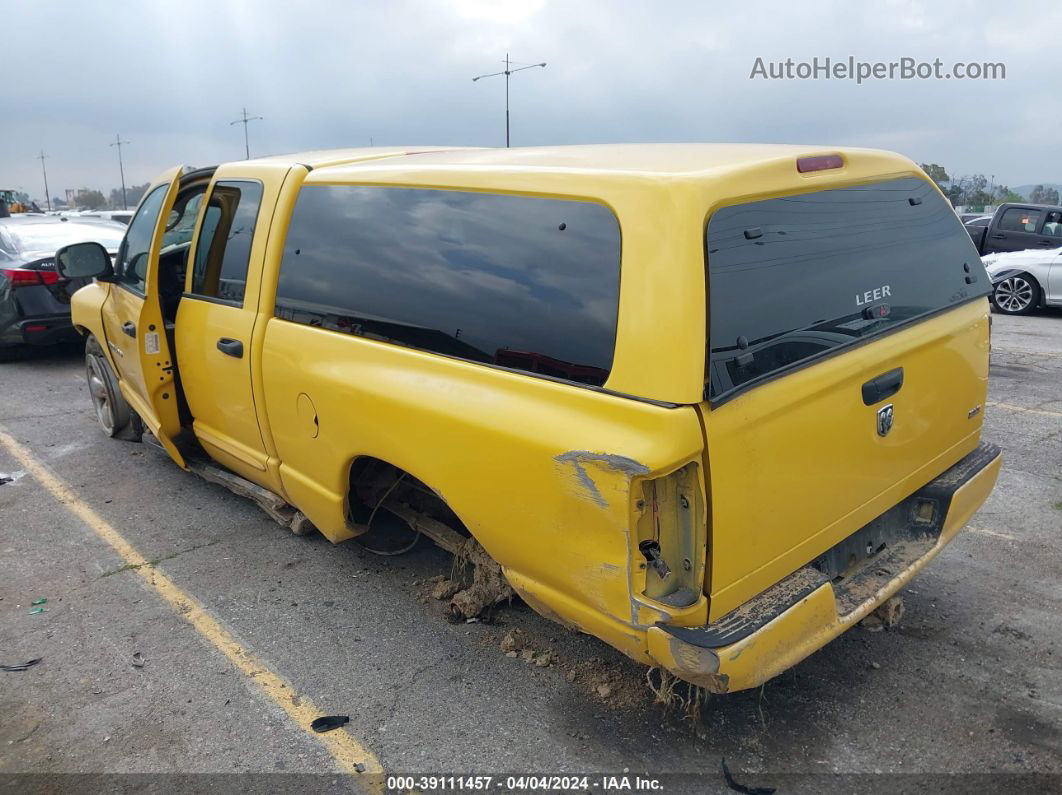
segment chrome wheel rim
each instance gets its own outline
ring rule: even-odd
[[[89,392],[96,412],[98,421],[104,431],[110,434],[114,431],[114,421],[113,404],[106,382],[106,375],[104,371],[104,365],[97,356],[89,355],[86,359],[86,369]]]
[[[1030,282],[1019,276],[1013,276],[1004,280],[997,285],[995,292],[995,299],[998,306],[1006,311],[1015,312],[1023,310],[1029,307],[1033,299],[1033,288]]]

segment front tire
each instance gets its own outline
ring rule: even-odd
[[[1040,298],[1040,288],[1036,281],[1027,274],[1022,273],[1007,277],[993,287],[992,302],[996,309],[1003,314],[1018,315],[1029,314],[1039,306]]]
[[[120,392],[117,379],[98,341],[94,336],[89,336],[85,349],[86,376],[89,392],[99,425],[105,434],[110,437],[134,441],[141,441],[143,426],[139,417],[126,401]]]

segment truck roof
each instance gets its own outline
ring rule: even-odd
[[[462,167],[512,172],[547,171],[603,175],[686,176],[704,175],[714,171],[730,171],[768,163],[793,162],[800,157],[841,153],[846,159],[873,160],[884,170],[910,171],[912,163],[906,158],[888,151],[847,147],[770,144],[676,143],[649,144],[604,144],[511,148],[484,148],[416,146],[370,147],[311,151],[258,158],[246,162],[303,164],[314,170],[325,169],[338,176],[347,170],[378,166],[393,167],[398,165],[432,169]]]
[[[768,144],[677,144],[607,144],[514,148],[411,148],[404,150],[397,148],[369,160],[358,156],[323,162],[319,166],[338,173],[366,167],[456,168],[485,169],[510,172],[550,171],[592,175],[694,176],[780,162],[793,163],[800,157],[841,153],[846,159],[873,160],[887,171],[910,171],[912,163],[905,157],[881,150],[833,147]],[[347,150],[359,153],[377,150]]]
[[[425,152],[444,151],[445,147],[417,146],[394,146],[392,147],[367,147],[324,150],[311,150],[302,152],[267,156],[244,161],[251,164],[258,163],[305,165],[314,169],[366,160],[372,160]]]

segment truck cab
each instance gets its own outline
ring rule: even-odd
[[[1008,203],[998,207],[987,227],[967,226],[967,230],[982,255],[1034,249],[1050,249],[1062,246],[1062,206]]]

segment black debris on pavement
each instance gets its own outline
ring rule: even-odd
[[[13,672],[24,671],[31,667],[36,665],[42,661],[42,658],[36,658],[20,664],[8,665],[0,665],[0,671]]]
[[[310,724],[314,732],[321,733],[330,731],[345,725],[349,722],[349,716],[339,715],[334,715],[330,716],[324,716],[316,719]]]

